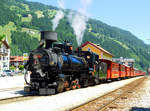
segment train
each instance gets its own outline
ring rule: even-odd
[[[56,32],[48,31],[42,31],[41,34],[41,38],[39,46],[34,50],[30,52],[29,59],[25,65],[26,72],[24,76],[25,77],[25,81],[27,85],[24,87],[24,91],[29,93],[41,95],[47,95],[59,93],[73,89],[81,88],[82,87],[86,87],[99,84],[105,81],[105,82],[109,81],[120,80],[132,77],[141,76],[145,75],[145,72],[136,69],[132,67],[127,66],[109,60],[103,59],[99,59],[99,55],[96,54],[90,51],[84,51],[79,47],[75,50],[73,50],[73,46],[71,42],[65,41],[62,43],[57,43],[57,34]],[[28,76],[30,76],[30,80],[27,80]]]

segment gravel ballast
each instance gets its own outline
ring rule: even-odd
[[[125,95],[126,99],[120,99],[114,103],[115,105],[116,107],[117,105],[116,109],[114,108],[113,110],[120,111],[150,111],[150,77],[148,77],[145,81],[138,85],[134,90],[135,91],[131,91],[131,93],[129,93],[126,97]],[[108,111],[112,111],[112,110],[111,108],[110,110],[106,110]]]
[[[69,91],[55,95],[50,96],[46,96],[38,98],[36,98],[32,100],[17,102],[8,104],[4,104],[0,105],[0,111],[5,109],[5,111],[28,111],[26,110],[35,111],[63,111],[71,109],[86,102],[97,98],[104,95],[105,94],[121,87],[127,84],[132,82],[137,79],[142,78],[140,77],[135,77],[137,78],[125,79],[127,80],[118,81],[110,83],[107,83],[91,87],[85,88]]]

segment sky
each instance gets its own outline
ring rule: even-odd
[[[144,41],[145,43],[150,44],[150,40],[146,40],[149,38],[150,38],[150,0],[90,0],[92,1],[87,10],[90,17],[101,21],[109,25],[121,28],[131,32],[133,34]],[[78,10],[81,6],[80,5],[80,0],[64,0],[65,2],[65,8],[68,9]],[[27,0],[30,1],[34,1],[43,3],[49,5],[58,6],[57,1],[58,0]]]

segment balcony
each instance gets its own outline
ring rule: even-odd
[[[3,56],[7,56],[8,54],[8,49],[6,49],[0,48],[0,55]]]

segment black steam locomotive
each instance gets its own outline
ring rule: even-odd
[[[91,85],[98,84],[98,78],[99,73],[96,73],[99,69],[98,65],[100,64],[98,62],[99,56],[89,51],[82,51],[81,48],[77,48],[79,49],[75,51],[72,50],[72,44],[66,41],[63,43],[53,43],[57,41],[57,33],[48,31],[44,31],[42,32],[41,33],[41,39],[39,47],[31,52],[29,58],[25,67],[28,73],[25,74],[25,79],[27,86],[24,87],[25,92],[33,92],[37,93],[41,95],[53,94],[61,92],[65,90],[76,89],[76,88],[85,87]],[[30,82],[27,81],[27,74],[30,74]]]

